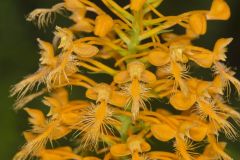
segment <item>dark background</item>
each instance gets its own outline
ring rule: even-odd
[[[49,7],[56,3],[56,0],[0,0],[0,160],[10,160],[19,148],[24,142],[22,135],[23,130],[27,129],[27,119],[25,111],[14,112],[12,107],[14,102],[14,98],[9,98],[9,90],[10,86],[21,80],[23,76],[33,73],[38,67],[39,50],[37,46],[36,38],[41,38],[44,40],[51,40],[52,35],[53,35],[51,31],[55,26],[50,27],[50,31],[48,30],[44,31],[39,29],[31,23],[25,21],[25,16],[33,9],[41,7]],[[211,49],[218,38],[225,37],[233,37],[234,41],[229,45],[228,60],[227,64],[233,68],[237,73],[237,77],[240,78],[240,62],[239,64],[240,56],[240,16],[239,12],[240,8],[240,0],[226,0],[230,5],[232,12],[232,18],[228,21],[214,21],[208,22],[208,33],[202,37],[197,43],[210,49]],[[195,9],[208,9],[211,3],[211,0],[165,0],[160,8],[165,15],[172,15]],[[235,142],[235,143],[232,142],[227,149],[230,154],[234,156],[234,159],[240,159],[240,143]],[[64,18],[59,17],[56,23],[61,26],[69,22]],[[123,4],[124,0],[118,0]],[[238,103],[234,105],[239,108]],[[30,105],[36,105],[34,103]]]

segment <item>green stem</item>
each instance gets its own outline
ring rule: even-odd
[[[139,44],[140,43],[139,39],[139,35],[141,31],[141,24],[140,24],[142,19],[141,18],[141,13],[139,12],[134,12],[134,20],[132,22],[132,30],[131,34],[130,43],[128,45],[128,50],[130,54],[135,54],[137,50],[136,49],[136,48]]]

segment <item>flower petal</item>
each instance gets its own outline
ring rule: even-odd
[[[44,115],[43,112],[37,109],[25,108],[24,109],[30,116],[30,118],[28,119],[30,123],[34,125],[35,126],[39,126],[37,127],[41,126],[41,127],[45,126],[45,124],[46,120]]]
[[[126,96],[120,92],[116,91],[113,91],[111,95],[110,101],[109,103],[116,106],[120,107],[124,107],[126,104],[128,100],[128,96]]]
[[[75,41],[73,47],[74,54],[75,52],[78,56],[83,57],[91,57],[95,55],[99,52],[99,49],[97,47],[87,44],[82,43],[77,41]]]
[[[131,153],[127,145],[125,144],[115,144],[117,145],[113,145],[110,149],[110,151],[112,155],[117,157],[130,155]]]
[[[210,68],[212,66],[213,62],[213,54],[205,53],[199,53],[197,54],[193,54],[189,55],[189,58],[200,66],[206,68]]]
[[[64,112],[61,117],[63,123],[69,125],[73,125],[77,123],[78,121],[79,123],[79,114],[74,112]]]
[[[154,124],[156,125],[152,125],[151,128],[152,133],[155,138],[161,141],[166,142],[170,140],[175,137],[176,133],[177,132],[166,124]]]
[[[226,56],[225,53],[227,50],[226,46],[230,44],[232,42],[233,38],[222,38],[218,40],[217,41],[215,44],[214,49],[213,53],[214,51],[214,59],[218,61],[220,60],[224,61],[226,60]]]
[[[115,75],[114,78],[114,82],[121,84],[121,83],[125,83],[129,81],[130,81],[130,77],[128,71],[121,71]]]
[[[94,100],[98,100],[97,99],[98,94],[97,93],[94,89],[95,88],[91,88],[87,90],[85,94],[87,98]]]
[[[59,127],[55,128],[51,134],[51,140],[56,140],[61,138],[65,136],[72,131],[71,130],[71,129],[67,127],[63,126],[57,126]]]
[[[188,133],[190,138],[195,141],[199,141],[199,142],[201,141],[206,137],[208,129],[207,126],[201,125],[201,126],[199,125],[197,126],[195,126],[190,128]]]
[[[141,81],[148,83],[154,83],[152,82],[156,81],[156,76],[151,72],[146,70],[144,71],[143,72],[141,76]]]
[[[180,110],[187,110],[191,108],[196,101],[196,95],[192,94],[189,94],[186,96],[181,92],[180,91],[176,93],[172,96],[171,95],[170,102],[170,103],[175,109]]]
[[[155,66],[162,66],[168,63],[169,63],[170,59],[170,57],[169,53],[166,52],[162,50],[158,49],[156,50],[154,50],[149,53],[148,58],[149,63],[150,63]]]
[[[228,5],[225,1],[226,0],[213,0],[210,11],[209,12],[207,15],[207,19],[212,20],[226,20],[230,18],[231,14],[231,13],[230,9]]]
[[[140,144],[141,146],[141,151],[143,152],[147,152],[151,150],[151,146],[146,142],[144,141]]]
[[[207,25],[206,16],[202,14],[194,14],[190,16],[189,23],[191,28],[194,33],[198,35],[202,35],[206,33],[207,27]]]

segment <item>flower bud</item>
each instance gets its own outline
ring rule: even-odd
[[[105,14],[101,15],[97,16],[97,17],[95,21],[95,27],[94,34],[101,37],[104,37],[111,31],[114,24],[113,19],[109,16]]]

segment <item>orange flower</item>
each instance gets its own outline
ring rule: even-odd
[[[209,93],[210,87],[212,87],[213,84],[211,82],[199,80],[194,78],[192,78],[187,81],[187,85],[189,90],[189,93],[186,95],[180,91],[176,91],[170,98],[170,102],[175,109],[180,110],[187,110],[191,108],[196,102],[200,97],[210,97]]]
[[[151,146],[142,138],[136,135],[133,135],[129,137],[126,143],[118,144],[113,145],[110,149],[111,154],[115,157],[121,157],[131,155],[133,160],[139,160],[140,156],[139,154],[142,153],[149,151],[151,148]]]
[[[69,76],[72,75],[78,71],[77,64],[77,60],[75,56],[70,54],[68,53],[70,52],[64,52],[58,55],[54,55],[54,50],[53,45],[47,42],[38,39],[39,45],[41,49],[40,53],[41,55],[40,62],[41,62],[39,70],[37,71],[33,74],[26,77],[12,88],[12,95],[20,94],[19,95],[19,99],[23,98],[27,93],[27,92],[33,90],[34,86],[38,86],[41,84],[46,84],[47,88],[51,89],[68,81]]]
[[[26,112],[32,117],[28,119],[32,125],[33,124],[31,132],[33,134],[31,139],[22,147],[21,151],[16,154],[14,158],[14,160],[23,159],[25,159],[29,157],[29,156],[33,156],[40,152],[46,145],[48,141],[51,141],[56,140],[63,137],[69,133],[72,130],[63,125],[61,125],[59,120],[47,120],[41,111],[35,109],[25,108]]]
[[[105,101],[110,104],[120,107],[121,107],[125,106],[127,101],[127,97],[121,92],[120,91],[116,91],[113,87],[109,85],[104,83],[99,83],[101,84],[98,84],[92,88],[88,89],[86,93],[86,96],[91,99],[96,100],[98,102]]]
[[[64,0],[64,2],[47,9],[37,9],[30,13],[27,20],[35,21],[40,28],[52,22],[57,14],[63,14],[63,9],[70,11],[71,15],[66,17],[73,21],[73,26],[56,27],[52,44],[38,39],[41,57],[39,70],[14,86],[12,90],[12,95],[19,94],[17,104],[19,108],[35,98],[47,93],[48,97],[43,97],[43,103],[49,107],[49,112],[45,114],[40,109],[24,108],[30,117],[29,121],[32,126],[24,135],[27,142],[15,156],[13,160],[25,160],[32,157],[47,160],[99,160],[101,156],[104,160],[121,159],[146,160],[154,159],[169,160],[185,160],[222,159],[231,160],[230,156],[224,152],[225,143],[219,142],[218,137],[220,133],[224,133],[226,137],[232,140],[238,139],[239,135],[231,121],[240,127],[240,114],[224,101],[230,94],[230,82],[235,87],[240,95],[240,81],[234,77],[235,72],[223,64],[226,60],[227,45],[231,42],[233,38],[222,38],[216,41],[213,51],[193,45],[192,41],[207,32],[207,20],[226,20],[231,16],[230,9],[225,0],[213,0],[210,10],[195,10],[175,15],[167,16],[161,13],[160,6],[163,0],[131,0],[126,4],[113,0],[100,0],[114,16],[112,16],[103,10],[95,3],[89,0]],[[64,147],[49,149],[47,143],[63,138],[73,131],[74,138],[78,138],[76,148]],[[160,149],[153,151],[148,141],[155,146],[158,142],[151,141],[151,137],[165,143],[174,142],[175,153],[165,152]],[[72,101],[64,87],[72,89],[74,85],[80,87],[80,98],[82,93],[94,103],[78,99]],[[195,63],[199,67],[209,71],[213,68],[213,80],[206,80],[209,76],[195,73]],[[183,27],[186,33],[178,35],[170,30],[176,26]],[[163,103],[168,101],[177,112],[171,112]],[[33,94],[25,95],[39,85],[42,89]],[[197,153],[197,146],[202,143],[203,153]],[[152,96],[160,103],[149,101]],[[99,76],[96,83],[91,77]],[[153,107],[149,111],[146,101]],[[98,73],[107,74],[108,78],[103,77]],[[88,157],[88,153],[96,155],[96,157]],[[79,70],[83,68],[88,70]]]
[[[80,119],[79,122],[73,127],[80,131],[81,138],[80,138],[82,142],[80,148],[86,150],[86,148],[91,149],[96,149],[98,148],[98,144],[102,139],[103,135],[114,134],[114,128],[120,124],[120,122],[115,118],[116,116],[113,108],[109,107],[105,101],[102,101],[101,103],[97,105],[93,105],[93,104],[87,107],[82,109],[81,113],[79,115]]]
[[[147,100],[148,96],[147,94],[149,89],[145,87],[145,83],[153,83],[156,79],[155,75],[149,71],[145,70],[145,68],[144,64],[138,61],[133,61],[128,64],[127,69],[126,71],[122,71],[115,75],[114,77],[114,81],[119,84],[126,84],[121,87],[121,88],[125,94],[129,97],[128,100],[128,105],[130,105],[132,114],[133,121],[135,121],[140,109],[141,108],[146,109],[144,100],[145,101]],[[126,83],[129,82],[131,83]]]

